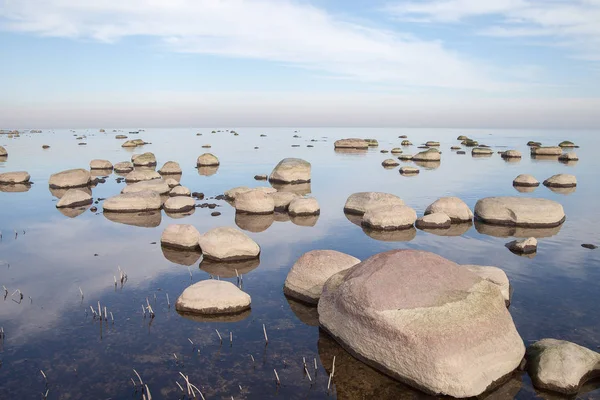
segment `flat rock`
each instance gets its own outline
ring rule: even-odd
[[[534,343],[527,348],[527,370],[535,387],[570,395],[576,394],[583,383],[596,376],[600,375],[600,354],[571,342],[553,339],[543,339]]]
[[[344,211],[346,213],[362,215],[369,209],[372,207],[377,207],[387,205],[404,205],[403,200],[392,194],[377,192],[358,192],[360,193],[355,193],[349,196],[345,204]]]
[[[185,196],[174,196],[176,197],[171,197],[167,199],[163,206],[164,210],[171,213],[177,213],[186,212],[195,209],[195,202],[193,198]]]
[[[180,166],[179,163],[172,161],[168,161],[162,166],[158,172],[162,175],[170,175],[168,174],[178,175],[182,174],[182,171]]]
[[[530,237],[526,239],[517,240],[507,243],[507,247],[513,252],[519,254],[532,254],[537,252],[537,239],[534,237]]]
[[[397,230],[411,228],[415,222],[417,218],[415,210],[405,205],[385,205],[387,206],[372,207],[367,210],[363,216],[361,224],[362,226],[370,229],[391,231],[392,230]]]
[[[90,182],[91,178],[90,171],[83,169],[72,169],[53,174],[49,177],[49,184],[50,188],[64,188],[81,187],[88,186]]]
[[[283,183],[306,183],[311,181],[311,164],[304,160],[297,158],[286,158],[279,162],[275,168],[274,168],[269,177],[269,181]]]
[[[211,230],[200,236],[199,243],[205,258],[217,261],[233,261],[253,259],[259,257],[260,251],[260,247],[249,237],[242,232],[236,229],[227,227],[219,227]]]
[[[30,180],[30,174],[25,171],[19,171],[15,172],[0,173],[0,184],[19,184],[28,183]]]
[[[154,191],[142,191],[134,193],[125,193],[106,199],[103,204],[104,211],[113,212],[139,212],[157,210],[161,208],[161,199],[159,194]]]
[[[353,267],[333,275],[325,284],[318,304],[319,320],[322,328],[330,334],[355,357],[382,372],[430,394],[445,395],[461,398],[479,395],[510,374],[519,366],[525,352],[524,344],[516,329],[499,286],[456,264],[432,253],[413,250],[396,250],[375,255]]]
[[[93,200],[91,195],[83,190],[75,189],[69,189],[59,200],[56,204],[56,208],[73,207],[77,207],[92,204]]]
[[[156,166],[157,162],[156,163],[156,158],[154,154],[150,152],[148,152],[141,154],[132,156],[132,161],[135,167],[136,166]]]
[[[446,214],[442,212],[435,212],[430,214],[419,217],[416,221],[416,227],[420,229],[447,229],[451,227],[451,221],[450,217]]]
[[[134,167],[133,163],[126,161],[124,162],[120,162],[115,164],[114,167],[114,171],[118,173],[127,173],[132,171]]]
[[[99,159],[95,159],[90,162],[90,169],[107,170],[111,170],[113,169],[113,165],[110,161],[106,160]]]
[[[566,219],[562,205],[553,201],[545,199],[521,197],[489,197],[480,200],[476,203],[475,210],[475,215],[478,220],[490,224],[494,224],[534,228],[553,227],[561,225]]]
[[[135,193],[145,191],[152,191],[156,192],[161,195],[167,194],[171,190],[166,182],[162,179],[152,179],[154,180],[142,181],[125,186],[121,192],[122,193]]]
[[[575,176],[570,174],[557,174],[545,180],[543,184],[548,187],[569,188],[577,186],[577,181]]]
[[[186,288],[176,301],[176,311],[194,313],[205,315],[210,315],[233,314],[242,312],[250,308],[251,298],[248,294],[244,292],[231,282],[211,279],[199,282]]]
[[[270,195],[261,190],[254,189],[237,194],[235,198],[234,206],[237,212],[240,212],[252,214],[270,214],[274,212],[274,200]]]
[[[210,153],[204,153],[197,158],[197,167],[216,166],[220,165],[218,158],[214,155]]]
[[[426,215],[440,212],[446,214],[450,218],[452,222],[465,222],[473,220],[473,213],[464,201],[457,197],[442,197],[427,207],[424,213]]]
[[[353,138],[349,138],[351,139],[342,139],[335,141],[334,146],[334,148],[349,149],[366,149],[370,146],[369,145],[364,139]]]
[[[128,183],[133,183],[157,179],[162,179],[161,175],[157,172],[153,170],[145,170],[135,169],[127,174],[125,177],[125,181]]]
[[[540,185],[540,183],[536,178],[531,175],[527,174],[521,174],[516,177],[513,181],[513,186],[528,187],[536,187]]]
[[[283,290],[285,295],[309,304],[317,305],[319,299],[325,282],[332,276],[337,273],[360,263],[360,260],[352,256],[337,251],[329,250],[314,250],[306,253],[299,258],[290,270],[285,281]]]
[[[289,205],[288,210],[289,215],[293,217],[298,216],[311,216],[320,214],[320,207],[317,200],[314,198],[296,198],[291,201]]]
[[[200,234],[194,226],[186,224],[172,224],[167,226],[163,232],[161,238],[161,245],[168,247],[182,249],[195,249],[199,247],[199,240]]]

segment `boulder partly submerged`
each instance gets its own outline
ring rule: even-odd
[[[366,149],[369,147],[369,143],[365,139],[351,138],[349,139],[341,139],[334,142],[334,148],[339,149]]]
[[[211,230],[200,236],[199,243],[205,258],[210,260],[221,261],[239,261],[251,259],[259,257],[260,253],[260,247],[252,239],[242,232],[236,229],[227,227],[219,227]]]
[[[542,339],[529,346],[526,353],[527,369],[534,386],[541,389],[554,391],[570,395],[576,394],[583,383],[590,379],[600,376],[600,354],[571,342],[553,339]]]
[[[235,314],[249,309],[251,304],[251,297],[231,282],[211,279],[199,282],[186,288],[177,300],[176,305],[177,311],[207,315]]]
[[[302,255],[295,263],[290,270],[285,281],[283,290],[285,295],[311,305],[317,305],[325,282],[332,276],[337,273],[360,263],[360,260],[352,256],[333,250],[312,250]]]
[[[285,158],[278,163],[269,176],[269,181],[281,183],[306,183],[311,181],[311,164],[303,159],[295,158]]]
[[[499,286],[463,267],[432,253],[412,250],[396,250],[373,256],[355,266],[334,275],[325,284],[318,305],[320,325],[354,356],[373,367],[401,381],[428,393],[447,395],[461,398],[476,396],[495,386],[518,367],[526,350],[506,306],[506,302]]]
[[[479,200],[476,204],[475,209],[475,216],[477,220],[489,224],[536,228],[553,227],[561,225],[566,218],[562,205],[554,201],[538,198],[516,197],[490,197]]]
[[[103,206],[104,211],[113,212],[139,212],[156,210],[160,209],[162,204],[160,195],[154,191],[142,191],[134,193],[125,193],[115,196],[109,198],[104,201]]]
[[[83,169],[72,169],[56,173],[51,175],[49,179],[49,184],[50,188],[71,188],[88,186],[90,184],[91,176],[90,171]]]
[[[355,193],[349,196],[345,204],[344,209],[345,213],[361,215],[365,213],[369,208],[390,205],[404,205],[404,201],[397,196],[391,194],[380,192],[358,192],[360,193]]]

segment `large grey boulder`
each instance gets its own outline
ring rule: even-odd
[[[162,179],[161,175],[157,172],[153,170],[141,169],[135,169],[127,174],[125,177],[125,181],[128,183],[134,183],[144,181],[158,179]]]
[[[491,388],[518,367],[526,350],[506,306],[505,298],[497,285],[450,261],[429,252],[410,250],[396,250],[373,256],[355,266],[334,275],[325,284],[318,305],[320,325],[354,356],[380,371],[428,393],[462,398],[476,396]]]
[[[90,185],[91,176],[89,171],[84,169],[72,169],[53,174],[49,177],[49,184],[50,188],[67,188],[82,187]]]
[[[318,201],[314,198],[296,198],[290,202],[288,210],[289,215],[293,217],[300,216],[312,216],[320,214],[320,207]]]
[[[182,171],[180,166],[179,163],[172,161],[167,161],[160,169],[158,172],[162,175],[177,175],[182,174]]]
[[[154,180],[142,181],[125,186],[121,192],[122,193],[135,193],[145,191],[154,191],[161,195],[169,193],[170,189],[168,185],[165,180],[161,179],[152,179]]]
[[[155,166],[157,165],[156,158],[154,154],[150,152],[145,152],[147,153],[133,155],[131,161],[133,162],[134,166],[145,166],[143,167]]]
[[[251,304],[251,297],[231,282],[211,279],[199,282],[186,288],[176,301],[176,309],[181,312],[195,313],[205,315],[218,315],[239,313],[249,309]]]
[[[56,204],[56,208],[64,208],[68,207],[72,208],[91,204],[93,201],[92,196],[88,193],[82,190],[76,189],[69,189],[59,200]]]
[[[99,159],[95,159],[90,162],[90,169],[95,170],[93,169],[100,170],[111,170],[113,169],[113,165],[110,161],[106,160]]]
[[[176,197],[171,197],[167,199],[163,206],[165,212],[174,213],[181,213],[190,211],[195,209],[195,201],[191,197],[181,196],[174,196]]]
[[[377,192],[358,192],[360,193],[355,193],[349,196],[345,204],[344,209],[345,213],[361,215],[365,213],[369,208],[390,205],[404,205],[403,200],[392,194]]]
[[[494,224],[535,228],[552,227],[557,226],[562,224],[566,218],[564,212],[562,205],[556,202],[546,199],[519,197],[490,197],[479,200],[476,204],[475,209],[476,219],[489,224]]]
[[[210,153],[204,153],[197,158],[197,167],[218,166],[219,166],[220,162],[216,156]]]
[[[270,214],[274,212],[274,200],[270,195],[261,190],[250,190],[236,195],[234,205],[237,212],[240,212],[252,214]]]
[[[311,164],[304,160],[297,158],[286,158],[279,162],[275,168],[274,168],[269,177],[269,181],[281,183],[305,183],[311,181]]]
[[[592,378],[600,376],[600,354],[571,342],[553,339],[543,339],[528,346],[526,355],[528,372],[535,387],[546,390],[554,391],[570,395],[576,394],[583,383]]]
[[[397,230],[411,228],[415,222],[417,218],[415,210],[405,205],[385,205],[387,206],[373,207],[369,208],[363,216],[361,224],[364,227],[379,230]]]
[[[236,229],[227,227],[219,227],[211,230],[200,236],[199,243],[205,258],[210,260],[221,261],[238,261],[251,259],[259,257],[260,251],[260,247],[249,237],[242,232]]]
[[[334,146],[334,148],[341,149],[367,149],[369,145],[368,142],[363,139],[353,138],[349,138],[351,139],[342,139],[335,141]]]
[[[575,176],[570,174],[556,174],[549,178],[544,181],[543,184],[548,187],[569,188],[577,186],[577,180]]]
[[[25,171],[19,171],[15,172],[0,173],[0,184],[20,184],[29,183],[30,179],[30,174]]]
[[[161,208],[161,199],[159,194],[154,191],[142,191],[134,193],[125,193],[115,196],[109,198],[104,201],[103,206],[104,211],[113,212],[140,212],[157,210]]]
[[[473,220],[473,213],[464,201],[457,197],[442,197],[427,207],[424,213],[426,215],[440,212],[445,214],[450,218],[452,222],[465,222]]]
[[[283,290],[286,295],[293,298],[309,304],[317,305],[325,282],[332,276],[337,273],[360,263],[360,260],[352,256],[337,251],[329,250],[313,250],[302,255],[291,268],[285,281]]]
[[[195,249],[199,247],[199,240],[200,234],[194,226],[186,224],[172,224],[167,226],[163,232],[161,238],[161,245],[167,247],[190,250],[188,249]]]

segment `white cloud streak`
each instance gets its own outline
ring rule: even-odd
[[[408,1],[394,2],[385,9],[396,17],[403,21],[417,20],[428,22],[457,23],[469,18],[484,17],[496,18],[492,25],[478,31],[481,35],[510,38],[525,37],[546,37],[551,40],[558,40],[557,45],[570,47],[576,57],[600,61],[600,0],[470,0],[425,0],[420,2]],[[484,24],[489,25],[487,19]]]
[[[4,0],[0,13],[0,29],[43,36],[113,42],[127,37],[142,36],[155,38],[172,51],[206,54],[240,58],[267,60],[353,80],[406,86],[503,91],[513,89],[517,86],[490,78],[490,68],[446,48],[441,42],[421,40],[399,33],[346,21],[320,8],[287,0],[113,0],[93,1],[71,0]]]

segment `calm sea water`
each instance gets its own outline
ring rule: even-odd
[[[131,382],[136,368],[156,399],[182,398],[175,381],[184,384],[179,372],[188,375],[191,382],[201,388],[206,399],[318,399],[330,397],[344,399],[429,398],[382,375],[353,359],[319,329],[316,310],[287,300],[281,291],[287,272],[300,255],[312,249],[335,249],[363,259],[382,251],[404,248],[432,251],[461,264],[497,265],[506,272],[514,289],[510,311],[526,344],[545,337],[566,339],[600,352],[600,251],[581,248],[582,243],[600,244],[599,159],[596,153],[600,132],[394,129],[301,129],[293,139],[294,129],[237,129],[239,136],[202,129],[149,129],[129,138],[141,138],[152,143],[133,150],[122,149],[111,128],[106,134],[93,130],[49,130],[12,139],[0,134],[0,145],[7,147],[9,158],[0,162],[0,172],[27,170],[34,183],[29,191],[18,193],[0,192],[0,283],[10,291],[0,304],[0,324],[6,335],[0,343],[0,399],[34,399],[48,392],[48,399],[120,399],[141,398]],[[48,177],[53,173],[72,168],[87,168],[94,157],[120,162],[146,150],[155,153],[159,166],[170,160],[179,162],[183,170],[182,184],[211,198],[233,187],[269,185],[253,180],[255,174],[268,174],[283,157],[300,157],[312,163],[311,193],[321,203],[321,217],[311,221],[291,221],[283,216],[235,218],[235,210],[224,201],[206,200],[218,204],[221,216],[211,218],[209,208],[199,208],[182,220],[163,214],[113,222],[99,212],[85,211],[72,219],[55,209],[56,197],[48,190]],[[342,213],[348,195],[360,191],[381,191],[396,194],[421,215],[427,206],[441,196],[459,196],[472,208],[480,197],[508,195],[542,197],[562,203],[568,218],[561,228],[538,233],[538,252],[534,258],[515,256],[504,246],[512,237],[532,234],[518,230],[471,226],[454,236],[441,236],[417,230],[399,235],[368,235]],[[204,321],[183,317],[167,306],[166,293],[173,303],[186,286],[215,274],[236,283],[236,277],[224,265],[199,266],[199,255],[161,250],[161,232],[169,223],[192,223],[201,233],[218,226],[239,226],[262,247],[261,262],[244,266],[243,288],[252,296],[252,311],[240,321]],[[404,152],[415,154],[417,145],[431,139],[441,141],[442,161],[436,169],[423,169],[417,177],[402,177],[396,169],[385,170],[380,162],[392,156],[379,151],[399,146],[404,134],[415,144]],[[542,186],[531,193],[518,193],[510,183],[520,173],[532,173],[540,182],[556,173],[575,173],[579,184],[572,194],[556,193]],[[576,142],[580,161],[570,166],[554,160],[531,160],[526,142],[533,139],[552,146],[566,139]],[[449,151],[461,133],[500,150],[516,148],[525,156],[518,162],[504,162],[498,154],[482,159]],[[516,374],[513,379],[487,398],[561,398],[534,390],[526,374]],[[381,145],[362,154],[337,153],[332,141],[345,137],[376,138]],[[92,190],[94,198],[105,198],[121,192],[114,173]],[[207,150],[218,156],[222,165],[215,171],[197,171],[195,159]],[[94,321],[88,309],[99,302],[114,314],[114,323]],[[600,398],[600,382],[591,382],[582,391],[579,398]],[[141,306],[148,298],[156,313],[155,319],[144,318]],[[115,288],[113,275],[119,277],[118,265],[129,275],[126,283]],[[326,389],[334,355],[337,369],[331,389]],[[270,343],[265,347],[262,325],[266,325]],[[309,365],[310,381],[303,371],[303,357]],[[282,385],[276,386],[273,369],[277,369]],[[86,135],[84,147],[72,135]],[[10,296],[18,288],[24,297]],[[215,330],[223,337],[222,345]]]

